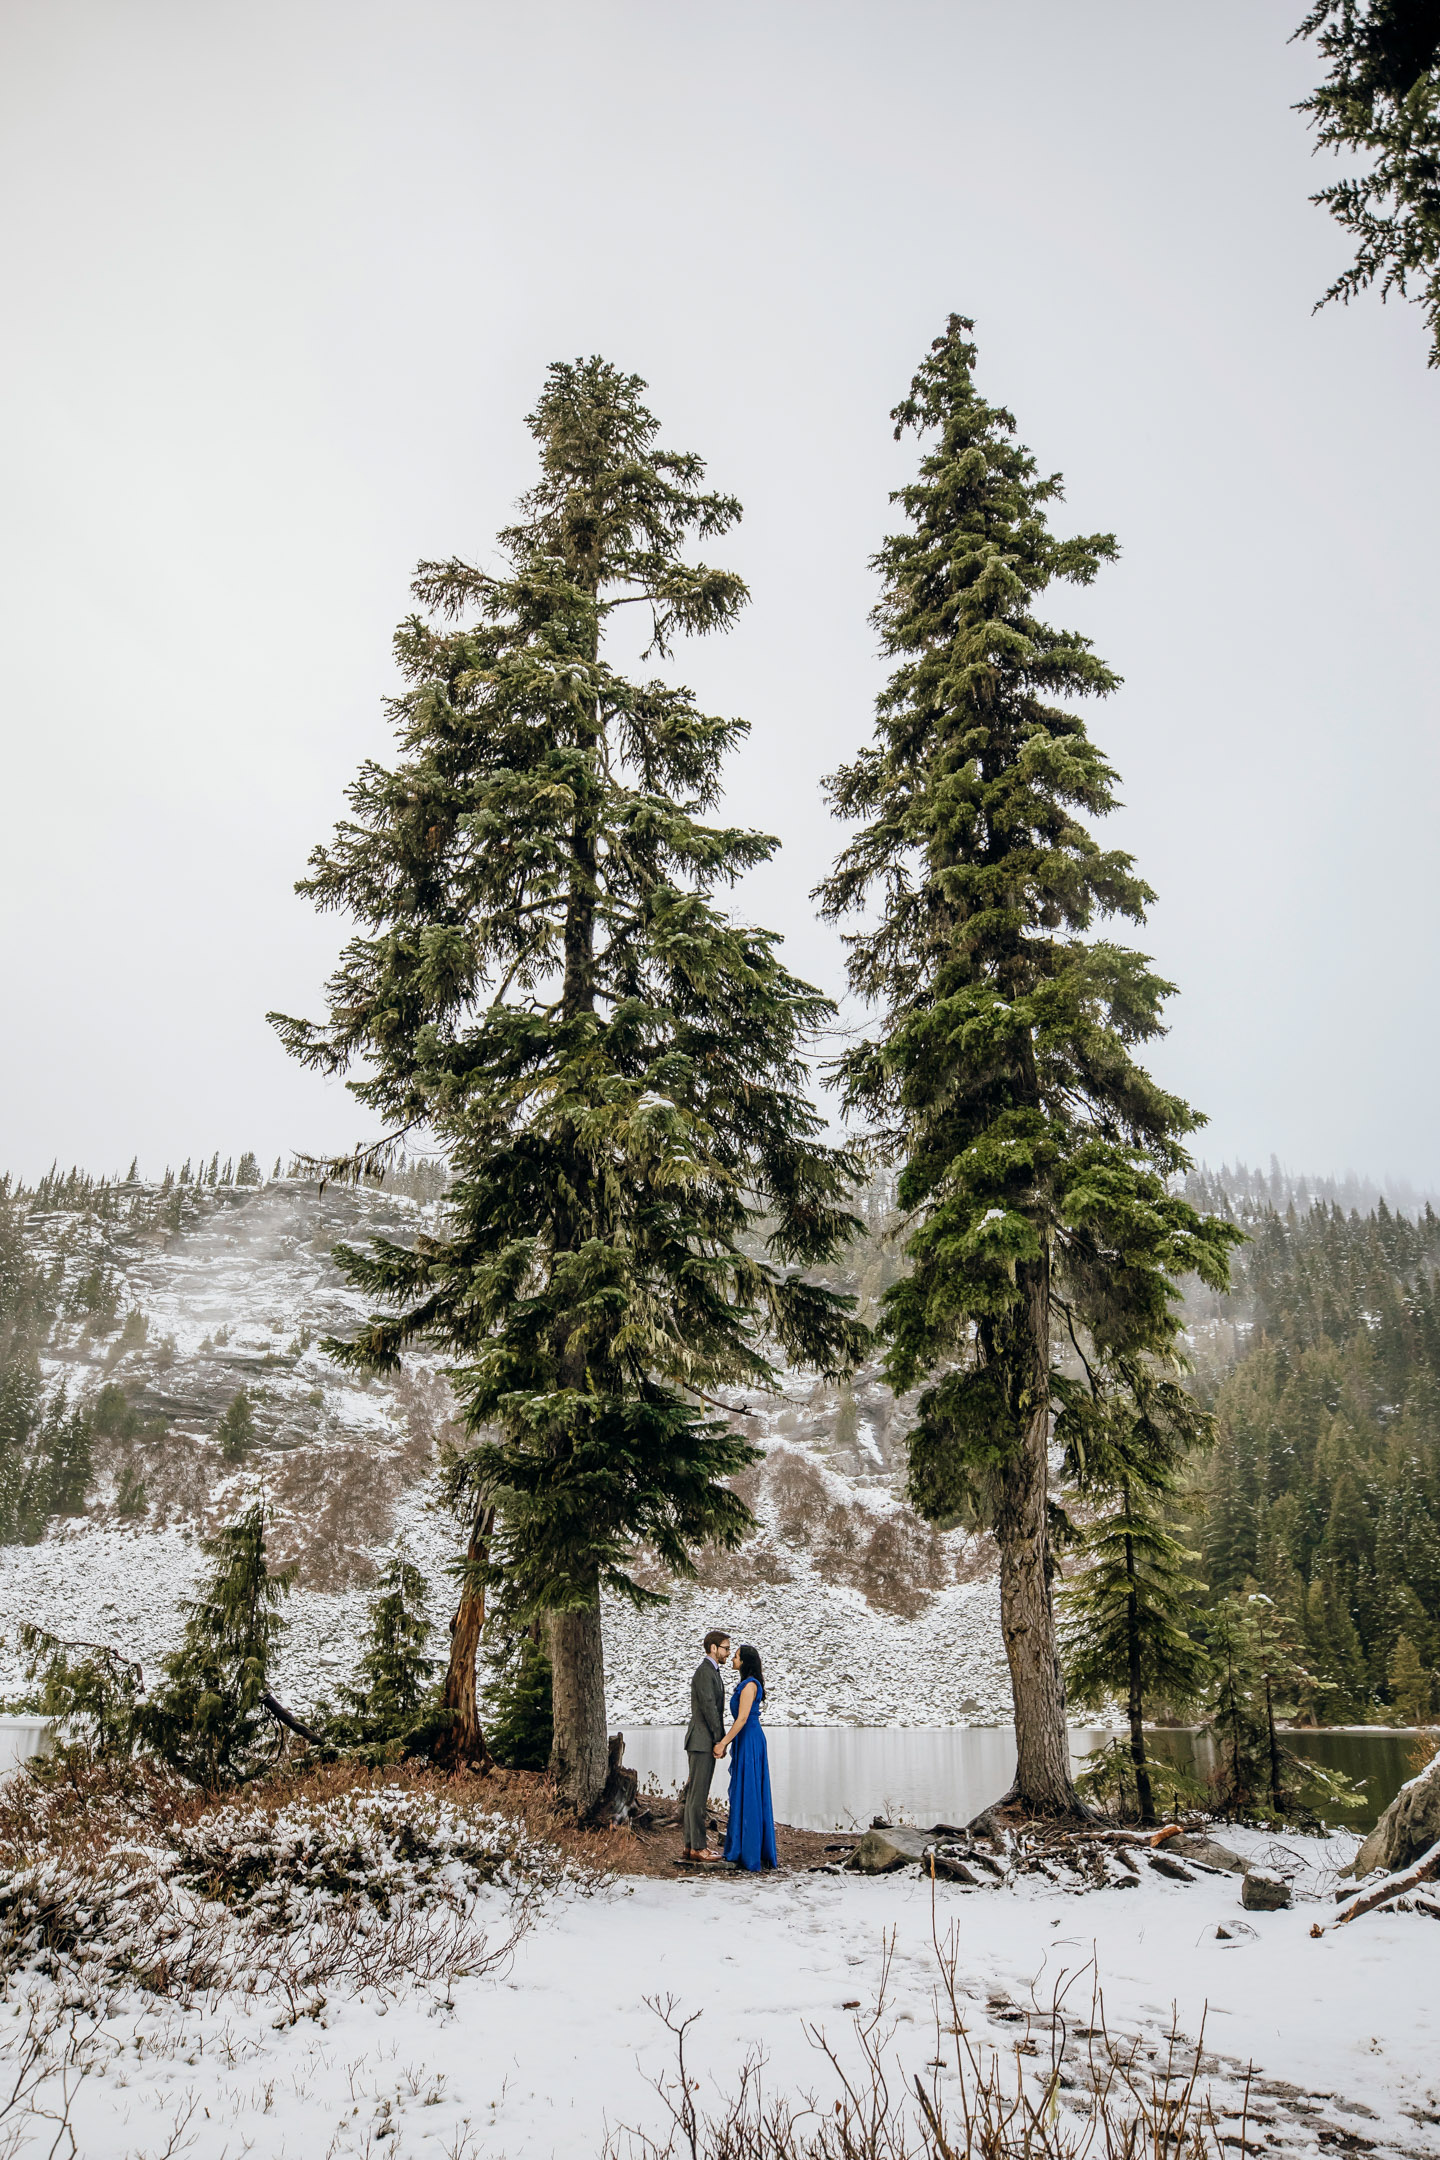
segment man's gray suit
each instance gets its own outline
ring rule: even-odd
[[[716,1665],[707,1655],[696,1669],[691,1682],[691,1715],[684,1742],[690,1768],[684,1798],[684,1842],[688,1851],[703,1851],[706,1846],[706,1821],[709,1791],[716,1765],[714,1747],[724,1736],[725,1726],[723,1681]]]

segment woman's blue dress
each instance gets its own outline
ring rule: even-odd
[[[730,1756],[728,1829],[724,1851],[725,1860],[753,1872],[778,1865],[766,1737],[761,1720],[764,1686],[756,1681],[757,1696],[746,1721],[730,1745]],[[744,1680],[733,1692],[730,1705],[731,1721],[737,1716],[742,1689],[752,1683]]]

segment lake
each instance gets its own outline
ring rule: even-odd
[[[862,1829],[877,1815],[928,1825],[936,1821],[963,1824],[1007,1790],[1016,1764],[1013,1735],[1008,1727],[904,1728],[840,1726],[776,1728],[767,1731],[776,1819],[804,1829]],[[1363,1729],[1284,1733],[1284,1745],[1366,1784],[1363,1806],[1336,1818],[1357,1830],[1369,1829],[1412,1771],[1408,1761],[1416,1740],[1412,1732]],[[668,1791],[684,1779],[683,1726],[627,1728],[625,1762],[640,1773],[641,1782]],[[1187,1729],[1163,1728],[1146,1735],[1153,1756],[1173,1760],[1204,1779],[1214,1762],[1210,1736]],[[1097,1729],[1071,1729],[1072,1760],[1077,1764],[1112,1735]],[[723,1799],[726,1780],[723,1766],[712,1790]]]

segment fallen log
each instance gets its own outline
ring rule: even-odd
[[[1351,1905],[1337,1916],[1334,1926],[1344,1925],[1428,1881],[1440,1880],[1440,1844],[1436,1844],[1424,1857],[1417,1866],[1401,1877],[1392,1877],[1366,1894],[1359,1895]]]
[[[294,1732],[312,1745],[323,1748],[327,1744],[321,1737],[303,1724],[268,1691],[263,1691],[260,1697],[261,1704],[274,1719],[284,1727]]]

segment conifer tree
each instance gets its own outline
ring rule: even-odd
[[[1262,1663],[1253,1618],[1242,1600],[1231,1596],[1214,1610],[1209,1623],[1210,1646],[1216,1674],[1207,1723],[1215,1743],[1217,1758],[1215,1785],[1217,1804],[1229,1813],[1245,1813],[1254,1807],[1272,1783],[1271,1748],[1263,1712]]]
[[[1431,1681],[1414,1642],[1405,1634],[1398,1638],[1389,1661],[1387,1676],[1397,1717],[1402,1724],[1423,1725],[1429,1716],[1431,1704]]]
[[[1319,146],[1366,161],[1310,199],[1326,207],[1356,243],[1355,259],[1316,304],[1349,299],[1379,280],[1383,299],[1393,291],[1418,299],[1431,335],[1429,365],[1440,366],[1440,11],[1432,0],[1316,0],[1294,35],[1314,38],[1330,69],[1325,79],[1298,108],[1312,117]]]
[[[290,1590],[294,1569],[270,1570],[265,1549],[265,1512],[258,1502],[202,1544],[201,1551],[212,1564],[212,1575],[185,1609],[187,1616],[181,1646],[164,1661],[162,1684],[137,1711],[137,1729],[144,1741],[182,1774],[212,1790],[241,1780],[259,1765],[261,1736],[268,1728],[263,1701],[275,1646],[287,1625],[277,1609]]]
[[[216,1429],[216,1436],[220,1443],[222,1459],[229,1464],[242,1463],[256,1437],[256,1428],[248,1390],[242,1386],[231,1400]]]
[[[1189,1443],[1204,1435],[1204,1416],[1176,1384],[1139,1382],[1140,1416],[1125,1402],[1082,1400],[1077,1404],[1091,1443],[1081,1461],[1081,1489],[1100,1509],[1076,1536],[1077,1567],[1060,1592],[1065,1676],[1075,1704],[1099,1711],[1117,1697],[1125,1706],[1137,1801],[1142,1823],[1154,1820],[1154,1803],[1143,1729],[1148,1708],[1158,1700],[1181,1712],[1200,1698],[1214,1674],[1211,1660],[1190,1627],[1203,1585],[1188,1572],[1197,1555],[1183,1545],[1165,1516]]]
[[[435,1662],[425,1653],[432,1626],[426,1612],[427,1596],[425,1579],[414,1563],[397,1556],[388,1563],[369,1608],[366,1647],[357,1665],[358,1686],[346,1685],[340,1692],[347,1708],[341,1719],[331,1722],[346,1737],[365,1742],[386,1741],[402,1737],[418,1718],[429,1688]]]
[[[553,1738],[553,1693],[550,1661],[542,1643],[528,1629],[514,1642],[487,1695],[488,1742],[496,1761],[509,1768],[542,1769],[548,1760]]]
[[[740,514],[733,499],[703,490],[700,459],[663,450],[639,380],[598,359],[553,365],[530,421],[541,469],[495,575],[455,560],[421,565],[413,590],[423,607],[397,633],[399,762],[365,766],[350,793],[352,811],[300,889],[360,923],[330,986],[328,1024],[274,1017],[293,1053],[329,1074],[364,1065],[354,1093],[400,1137],[427,1127],[453,1170],[434,1234],[339,1255],[346,1274],[387,1308],[335,1354],[358,1369],[392,1370],[412,1343],[449,1356],[473,1450],[473,1490],[499,1505],[487,1563],[517,1590],[519,1618],[546,1615],[554,1692],[554,1769],[566,1798],[588,1809],[607,1774],[600,1590],[646,1601],[629,1561],[638,1542],[682,1574],[697,1543],[738,1541],[748,1515],[724,1482],[753,1452],[706,1404],[718,1387],[770,1383],[773,1353],[835,1373],[862,1341],[840,1298],[803,1278],[847,1237],[855,1162],[826,1143],[805,1087],[804,1047],[832,1008],[779,963],[774,934],[730,921],[712,895],[774,850],[767,836],[703,822],[743,723],[706,716],[684,688],[625,676],[606,658],[605,635],[618,610],[640,607],[659,655],[679,636],[724,629],[747,597],[738,575],[687,561],[685,543],[722,535]],[[758,1255],[748,1233],[764,1217],[768,1242]]]
[[[1174,1282],[1191,1271],[1223,1287],[1233,1227],[1204,1219],[1169,1189],[1198,1116],[1150,1080],[1133,1051],[1160,1031],[1165,984],[1138,954],[1093,934],[1107,916],[1142,920],[1151,895],[1123,853],[1102,851],[1082,821],[1114,807],[1113,774],[1066,700],[1106,694],[1117,681],[1080,636],[1050,628],[1032,610],[1052,581],[1088,582],[1117,549],[1109,534],[1058,540],[1046,523],[1061,482],[1039,476],[1007,413],[978,396],[969,321],[953,316],[892,418],[927,439],[917,480],[897,493],[908,524],[875,559],[884,584],[874,620],[898,667],[879,697],[875,740],[829,782],[836,814],[861,823],[821,892],[825,914],[839,918],[879,898],[879,920],[850,937],[850,986],[884,1025],[839,1061],[846,1106],[872,1121],[878,1147],[897,1163],[911,1272],[885,1293],[886,1375],[897,1393],[925,1383],[910,1441],[910,1497],[928,1517],[988,1522],[1000,1548],[1002,1621],[1016,1707],[1016,1803],[1039,1813],[1074,1812],[1046,1533],[1055,1329],[1088,1343],[1092,1364],[1143,1368],[1175,1347]]]

